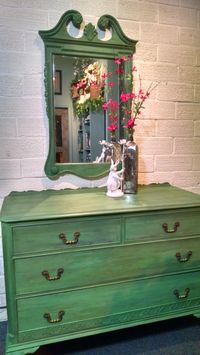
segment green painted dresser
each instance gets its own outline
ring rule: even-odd
[[[41,345],[161,320],[191,314],[200,317],[200,196],[165,184],[139,187],[138,195],[126,195],[120,198],[109,198],[103,189],[88,189],[55,191],[51,190],[39,192],[13,192],[5,199],[1,214],[8,314],[8,328],[6,354],[20,355],[35,352]]]

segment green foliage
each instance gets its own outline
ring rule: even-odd
[[[75,113],[79,118],[83,117],[87,117],[89,114],[89,112],[94,112],[103,110],[102,109],[102,105],[104,101],[104,98],[101,96],[100,95],[97,99],[93,99],[89,98],[82,103],[78,102],[79,101],[74,102],[74,109]]]

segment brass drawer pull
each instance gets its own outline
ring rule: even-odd
[[[62,274],[63,274],[64,270],[63,268],[59,268],[57,271],[57,275],[55,276],[50,276],[48,271],[46,270],[42,271],[42,275],[49,281],[54,281],[60,279]]]
[[[188,294],[189,294],[190,290],[189,288],[186,288],[184,292],[185,293],[180,295],[179,291],[177,289],[175,290],[174,291],[175,296],[179,299],[183,299],[187,298]]]
[[[64,241],[62,242],[67,245],[72,244],[77,244],[79,240],[80,234],[80,232],[75,232],[74,235],[74,239],[72,240],[67,240],[67,238],[65,234],[64,233],[60,233],[59,236],[60,239]]]
[[[187,252],[186,257],[182,257],[180,253],[178,251],[175,256],[176,256],[177,260],[180,262],[185,262],[189,261],[189,260],[192,255],[192,251],[188,251],[188,254]]]
[[[174,233],[178,230],[177,229],[180,225],[180,223],[179,222],[175,222],[174,224],[174,228],[172,229],[168,229],[168,224],[167,223],[163,223],[162,228],[163,226],[164,231],[167,233]]]
[[[61,322],[65,313],[62,309],[61,311],[58,312],[58,318],[56,319],[52,319],[50,314],[48,313],[46,313],[43,315],[45,319],[48,319],[46,320],[50,323],[57,323]]]

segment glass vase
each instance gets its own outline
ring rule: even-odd
[[[128,140],[125,146],[124,151],[123,157],[124,173],[123,188],[123,192],[126,194],[134,194],[137,192],[138,180],[138,148],[136,143],[134,142],[133,135],[134,131],[131,128],[128,133],[129,135]]]

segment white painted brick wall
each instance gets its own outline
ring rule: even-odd
[[[164,24],[180,26],[189,27],[197,27],[197,22],[198,18],[196,9],[185,8],[177,6],[177,7],[165,5],[160,5],[159,8],[159,23]]]
[[[162,44],[179,45],[179,28],[176,26],[172,26],[162,25],[158,23],[153,24],[151,23],[149,24],[145,22],[141,24],[141,35],[140,40],[143,42],[157,44]]]
[[[188,47],[190,46],[185,46],[167,45],[159,44],[158,47],[158,62],[177,64],[185,66],[186,65],[194,67],[197,61],[198,53],[198,51],[194,48]]]
[[[104,183],[106,179],[90,182],[70,175],[62,177],[55,181],[50,181],[45,177],[43,169],[48,149],[48,124],[44,94],[43,72],[44,66],[44,49],[42,41],[38,34],[38,30],[48,29],[54,26],[65,10],[76,9],[82,13],[86,21],[96,23],[99,16],[107,13],[117,17],[126,35],[138,41],[135,62],[141,74],[143,84],[146,89],[151,81],[160,81],[159,85],[146,103],[141,120],[137,123],[135,137],[139,147],[139,182],[145,184],[167,182],[200,193],[200,31],[200,0],[115,0],[110,2],[106,0],[99,1],[65,0],[54,1],[48,0],[0,0],[0,25],[1,29],[0,44],[0,197],[0,204],[10,191],[37,190],[52,188],[58,189],[75,185],[92,187]],[[0,238],[0,306],[5,306],[5,294],[4,290],[2,248]],[[0,320],[7,315],[0,312]]]
[[[158,9],[157,5],[153,4],[154,3],[149,4],[145,2],[129,0],[122,0],[118,2],[118,17],[121,19],[125,18],[130,20],[142,22],[157,22],[158,16]]]
[[[186,137],[193,137],[194,133],[194,125],[193,121],[189,120],[175,120],[171,121],[165,120],[161,120],[157,122],[157,128],[156,133],[157,131],[157,136],[162,137],[177,137],[181,136]]]

